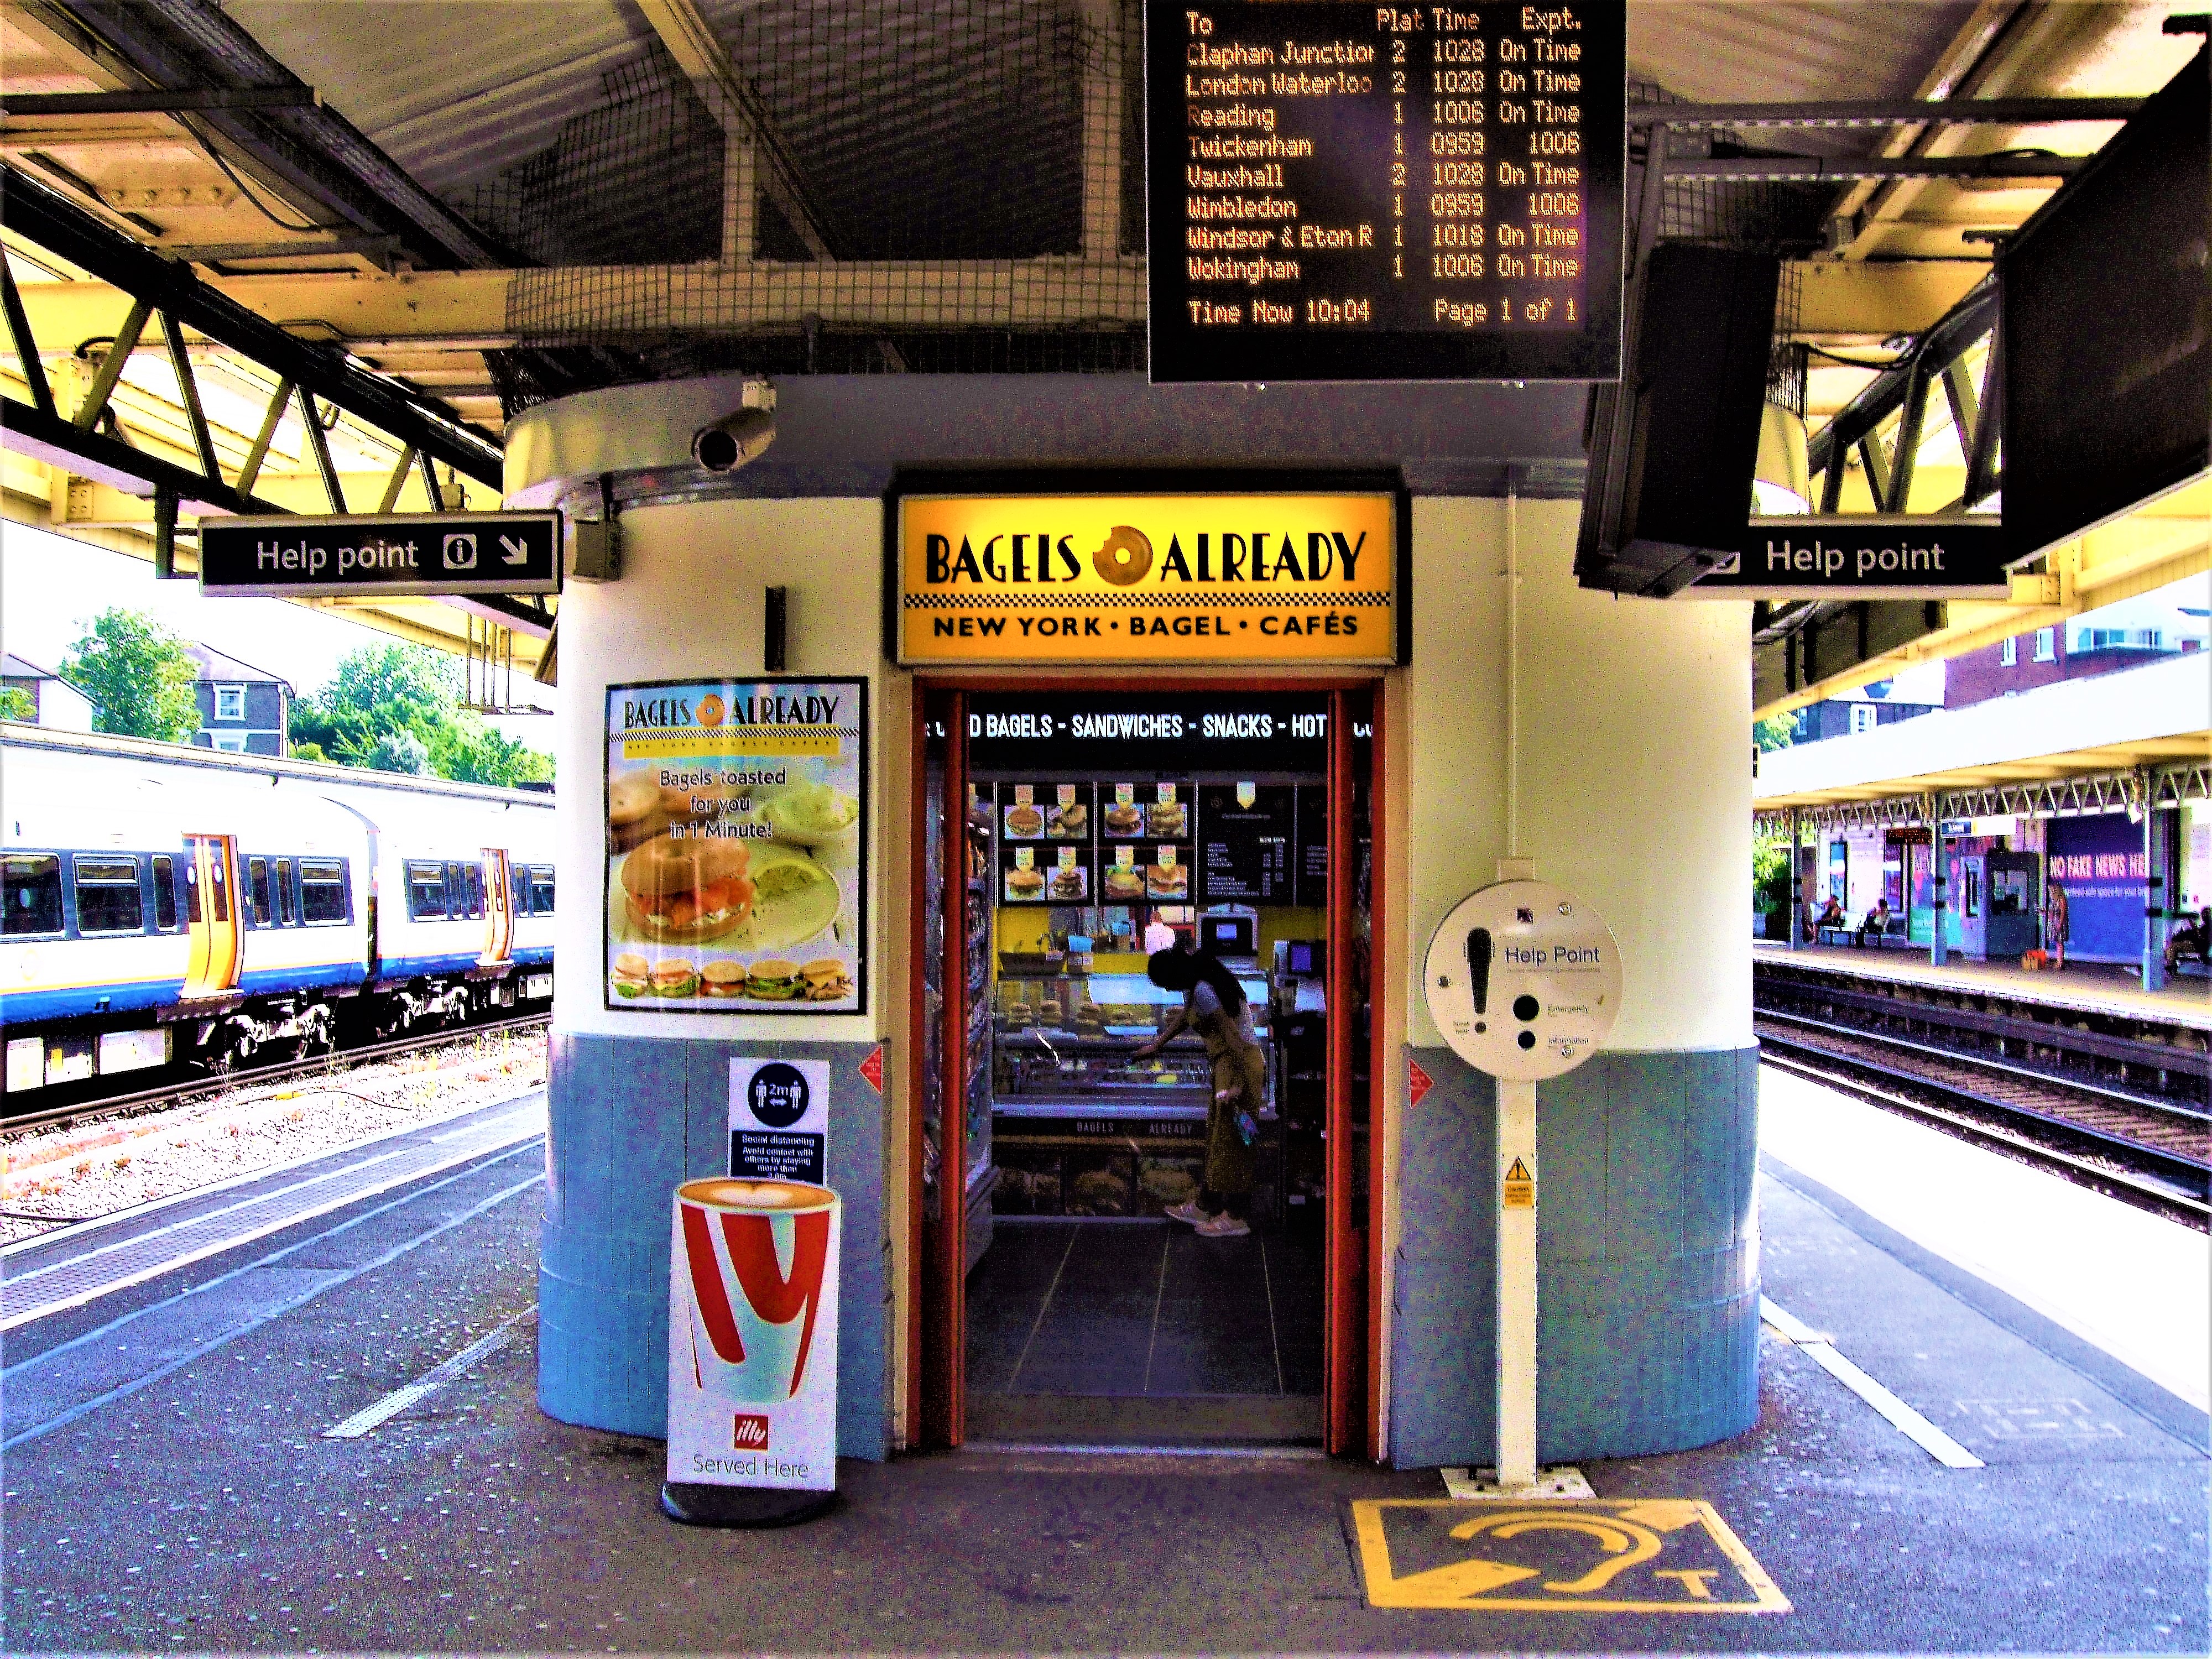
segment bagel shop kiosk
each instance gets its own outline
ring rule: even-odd
[[[951,1444],[1291,1444],[1415,1467],[1493,1463],[1494,1085],[1443,1042],[1422,995],[1419,952],[1451,905],[1488,878],[1510,844],[1608,918],[1641,988],[1588,1064],[1538,1087],[1540,1444],[1547,1464],[1705,1444],[1748,1426],[1756,1404],[1755,1082],[1747,942],[1711,921],[1736,908],[1750,834],[1741,616],[1728,605],[1621,602],[1575,586],[1576,489],[1525,455],[1575,449],[1578,407],[1504,386],[1157,386],[1120,374],[815,375],[765,383],[733,374],[588,391],[519,411],[507,433],[508,506],[560,507],[578,535],[559,615],[558,819],[563,869],[541,1271],[540,1402],[559,1419],[655,1437],[669,1427],[670,1193],[681,1183],[734,1177],[732,1066],[819,1067],[823,1185],[838,1195],[833,1436],[842,1457]],[[1262,1064],[1239,1148],[1208,1160],[1214,1067],[1145,963],[1161,939],[1204,946],[1237,988]],[[741,467],[708,471],[693,440],[742,417],[775,431]],[[1204,1235],[1172,1212],[1241,1221]]]

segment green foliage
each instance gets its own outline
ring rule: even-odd
[[[319,763],[328,763],[328,757],[319,744],[313,742],[295,742],[290,744],[290,759]]]
[[[295,756],[311,747],[340,763],[503,786],[551,779],[551,757],[503,735],[478,715],[459,707],[464,687],[459,661],[425,646],[394,642],[358,648],[342,658],[336,677],[313,696],[295,705],[292,724]]]
[[[35,706],[30,692],[22,687],[0,687],[0,720],[30,722],[35,720]]]
[[[410,732],[386,732],[377,738],[359,763],[371,769],[424,776],[431,772],[428,750],[423,742]]]
[[[1794,713],[1775,715],[1754,721],[1753,730],[1756,746],[1760,751],[1769,752],[1790,746],[1794,744],[1797,725],[1797,717]]]
[[[1763,915],[1788,914],[1790,879],[1790,838],[1788,830],[1760,825],[1754,828],[1753,869],[1754,911]]]
[[[95,702],[95,731],[172,742],[186,742],[200,725],[193,686],[198,669],[179,641],[167,629],[143,613],[112,606],[93,619],[63,663],[62,673]]]

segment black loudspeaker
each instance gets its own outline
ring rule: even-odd
[[[1738,548],[1748,518],[1771,351],[1780,261],[1772,254],[1680,243],[1654,248],[1638,288],[1639,316],[1632,376],[1616,387],[1598,388],[1589,445],[1589,471],[1574,571],[1583,587],[1661,598],[1677,591]]]

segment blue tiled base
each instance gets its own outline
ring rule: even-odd
[[[1759,1274],[1755,1204],[1757,1050],[1605,1055],[1539,1089],[1539,1458],[1552,1462],[1652,1454],[1710,1443],[1746,1431],[1756,1419]],[[1444,1048],[1406,1049],[1436,1085],[1405,1116],[1391,1365],[1390,1455],[1399,1468],[1487,1464],[1494,1459],[1494,1085]]]
[[[728,1060],[739,1055],[828,1060],[833,1067],[827,1181],[843,1198],[839,1291],[839,1455],[880,1461],[890,1448],[882,1097],[858,1073],[874,1044],[653,1039],[557,1033],[553,1036],[549,1091],[548,1194],[540,1276],[538,1403],[550,1416],[581,1425],[658,1438],[665,1436],[670,1193],[683,1180],[727,1172]]]

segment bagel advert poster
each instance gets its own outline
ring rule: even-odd
[[[1407,550],[1397,492],[1285,492],[1245,495],[902,495],[896,526],[896,657],[905,664],[1117,663],[1169,662],[1386,665],[1404,660]]]
[[[866,680],[766,678],[749,681],[671,681],[612,685],[607,690],[605,817],[607,855],[605,1006],[611,1009],[695,1014],[865,1012]]]

